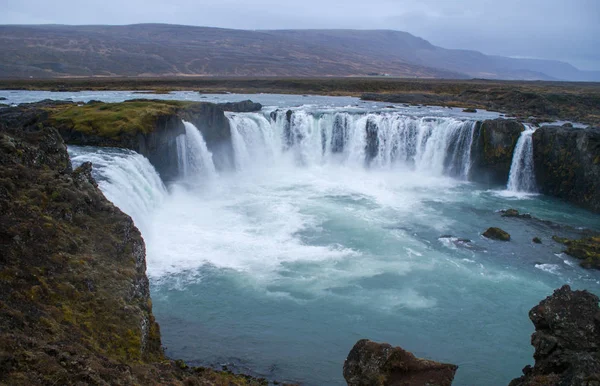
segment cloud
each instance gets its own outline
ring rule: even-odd
[[[55,23],[62,24],[127,24],[149,22],[157,22],[245,29],[324,28],[394,29],[409,32],[446,48],[474,49],[489,54],[548,58],[568,61],[594,69],[600,69],[600,55],[598,51],[600,31],[600,0],[465,0],[461,1],[423,0],[416,2],[412,0],[347,0],[343,2],[330,0],[308,0],[289,2],[281,0],[212,0],[127,0],[105,0],[98,2],[75,0],[21,0],[9,2],[3,6],[0,23],[13,24]]]

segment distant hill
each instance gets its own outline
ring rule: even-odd
[[[385,75],[401,77],[436,78],[487,78],[491,79],[600,81],[600,72],[581,71],[566,63],[554,61],[519,59],[485,55],[476,51],[452,50],[437,47],[422,39],[405,32],[384,30],[294,30],[252,31],[159,24],[140,24],[126,26],[0,25],[0,78],[33,78],[109,76],[350,76]]]

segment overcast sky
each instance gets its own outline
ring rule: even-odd
[[[406,31],[446,48],[474,49],[485,53],[517,57],[546,58],[567,61],[582,69],[600,70],[600,0],[358,0],[335,1],[331,0],[253,0],[0,0],[0,24],[127,24],[153,22],[245,29],[323,28],[390,29]]]

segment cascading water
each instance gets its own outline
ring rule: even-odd
[[[526,129],[521,134],[515,148],[508,181],[507,186],[507,190],[514,192],[532,193],[536,193],[536,183],[534,171],[533,154],[533,143],[532,136],[535,130],[526,125]]]
[[[209,365],[220,362],[233,369],[251,370],[267,378],[313,385],[344,385],[340,367],[358,336],[364,335],[417,350],[421,355],[460,364],[456,384],[507,384],[532,357],[526,343],[532,331],[525,311],[565,281],[577,288],[599,289],[597,275],[584,273],[569,257],[557,257],[551,243],[531,244],[531,233],[549,240],[557,229],[515,220],[504,224],[514,241],[501,245],[480,238],[481,231],[499,220],[494,210],[507,206],[501,198],[477,185],[456,182],[469,176],[476,123],[466,118],[409,116],[398,112],[318,111],[300,108],[290,113],[279,111],[270,116],[259,113],[227,113],[237,172],[216,174],[210,153],[197,128],[186,123],[186,134],[177,139],[181,178],[193,182],[184,186],[175,182],[167,192],[147,159],[135,153],[116,149],[69,148],[75,164],[92,160],[96,177],[107,197],[133,217],[142,232],[147,248],[147,262],[154,307],[168,355]],[[519,209],[530,212],[542,211],[556,221],[577,210],[557,201],[549,209],[538,199],[519,202]],[[600,227],[597,219],[579,211],[572,219],[574,226]],[[524,132],[517,158],[524,159],[528,146]],[[193,183],[196,176],[202,181],[213,175],[218,182],[207,186]],[[518,163],[514,171],[527,169]]]
[[[395,166],[403,166],[434,175],[444,174],[463,179],[468,178],[471,164],[471,153],[476,121],[464,121],[451,118],[418,118],[397,114],[353,114],[345,112],[317,114],[299,110],[291,113],[278,111],[273,114],[270,127],[264,117],[259,114],[245,115],[229,115],[237,161],[241,164],[253,162],[263,154],[268,154],[272,157],[279,155],[283,149],[293,153],[297,163],[303,165],[324,164],[337,161],[349,166],[368,166],[385,169]],[[255,154],[250,157],[250,149],[254,149]]]
[[[149,216],[155,208],[159,206],[167,196],[167,191],[160,177],[148,159],[134,151],[121,149],[69,146],[68,150],[74,168],[85,162],[91,162],[93,166],[92,173],[106,197],[122,210],[133,218],[135,223],[142,231],[146,235],[149,228]]]
[[[208,149],[205,141],[200,131],[196,126],[189,122],[183,121],[185,128],[185,135],[181,135],[177,137],[178,159],[180,174],[183,178],[196,177],[212,178],[216,176],[216,170],[213,161],[213,155]]]

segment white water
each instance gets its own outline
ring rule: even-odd
[[[398,169],[409,169],[436,176],[445,175],[467,179],[470,171],[475,121],[465,121],[452,118],[418,118],[395,113],[365,114],[354,114],[345,112],[331,113],[313,113],[302,110],[293,111],[288,124],[285,111],[278,111],[270,123],[262,114],[229,114],[237,169],[241,170],[258,164],[262,166],[275,162],[284,162],[304,166],[335,164],[356,167],[367,166],[383,170]]]
[[[534,171],[533,152],[533,143],[532,136],[535,131],[536,130],[526,126],[526,128],[521,134],[515,148],[509,177],[506,189],[512,192],[529,193],[535,193],[537,190]]]
[[[577,222],[590,220],[585,214],[559,203],[536,200],[508,201],[461,181],[469,176],[475,122],[448,117],[415,117],[394,113],[311,112],[295,110],[288,128],[285,113],[279,112],[275,121],[262,114],[229,114],[236,169],[234,173],[215,172],[211,155],[202,139],[190,147],[188,140],[200,132],[190,124],[178,144],[183,182],[207,182],[171,185],[167,194],[162,184],[156,188],[159,193],[141,209],[127,206],[145,196],[135,187],[153,184],[158,175],[142,156],[116,150],[99,158],[123,158],[122,163],[144,163],[142,182],[110,180],[105,176],[118,175],[125,166],[118,162],[94,165],[108,198],[134,218],[145,238],[155,314],[162,327],[162,337],[170,355],[208,365],[226,363],[257,371],[261,376],[311,385],[343,385],[341,370],[345,356],[358,338],[366,337],[402,346],[422,356],[460,364],[456,384],[507,384],[532,359],[528,341],[532,329],[526,311],[566,281],[578,288],[599,289],[597,277],[554,255],[551,242],[532,246],[533,235],[549,241],[556,230],[500,217],[494,210],[513,206],[525,212],[575,216]],[[499,220],[514,240],[502,244],[481,238],[482,231]],[[79,161],[93,160],[102,149],[86,149]],[[471,239],[472,243],[457,242],[459,238]]]
[[[73,166],[76,167],[85,162],[93,162],[93,175],[105,196],[122,210],[133,218],[135,223],[145,236],[150,233],[152,214],[164,201],[167,196],[167,191],[160,177],[148,159],[133,151],[120,149],[79,147],[69,145],[68,149]]]
[[[189,122],[183,121],[185,128],[185,135],[181,135],[177,138],[178,156],[179,169],[182,177],[187,178],[201,178],[210,179],[216,177],[216,172],[213,160],[213,155],[208,149],[205,141],[201,133],[196,126]]]

